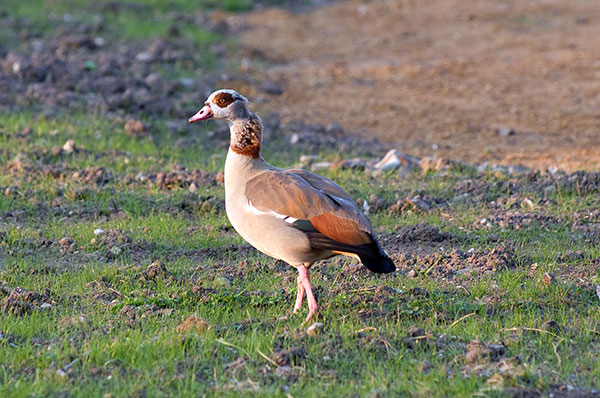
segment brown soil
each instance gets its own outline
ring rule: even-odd
[[[434,0],[425,2],[410,0],[357,1],[351,0],[296,14],[280,9],[256,11],[245,16],[246,30],[241,34],[251,60],[242,64],[244,73],[255,75],[268,84],[243,88],[249,97],[261,102],[261,107],[279,112],[283,123],[299,119],[322,123],[341,123],[344,129],[354,135],[379,138],[404,151],[417,155],[433,155],[472,162],[516,163],[542,168],[554,165],[567,170],[600,168],[600,40],[600,10],[594,2],[549,0],[543,2]],[[253,64],[267,61],[267,72]]]

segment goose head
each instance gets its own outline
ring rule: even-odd
[[[214,92],[209,96],[205,103],[204,107],[199,110],[196,114],[188,119],[188,122],[191,123],[212,118],[219,119],[223,119],[229,122],[250,117],[252,112],[247,108],[248,101],[245,97],[233,90],[229,89],[222,89]]]

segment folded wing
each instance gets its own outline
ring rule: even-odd
[[[292,169],[269,171],[262,173],[248,181],[245,188],[245,195],[250,205],[259,211],[267,213],[272,212],[289,222],[291,227],[301,230],[308,236],[311,246],[317,249],[325,249],[344,254],[353,254],[359,257],[365,266],[375,272],[391,272],[396,268],[383,252],[374,238],[372,228],[369,222],[348,194],[331,180],[304,170]]]

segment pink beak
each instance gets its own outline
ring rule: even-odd
[[[191,123],[212,118],[214,116],[211,107],[208,105],[206,105],[193,116],[188,119],[188,122]]]

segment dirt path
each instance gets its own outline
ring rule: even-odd
[[[515,163],[544,168],[554,165],[570,170],[582,168],[593,170],[600,169],[600,11],[595,1],[577,0],[567,2],[556,0],[525,2],[520,1],[392,0],[372,2],[346,1],[296,15],[276,8],[247,14],[248,27],[241,37],[247,47],[259,50],[268,61],[267,77],[281,84],[283,95],[263,95],[264,108],[279,111],[283,121],[302,118],[321,123],[338,122],[350,133],[365,136],[376,136],[395,145],[398,149],[418,155],[434,155],[469,161]]]

